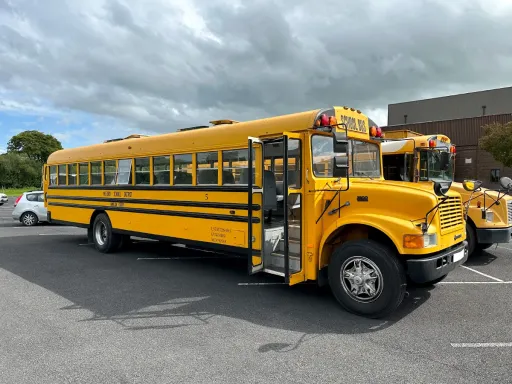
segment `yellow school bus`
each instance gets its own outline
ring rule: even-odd
[[[382,145],[382,150],[385,178],[391,180],[402,180],[412,182],[431,182],[435,180],[445,180],[451,182],[450,190],[460,194],[466,207],[467,231],[466,238],[468,242],[468,257],[476,251],[486,249],[496,243],[507,243],[511,240],[512,228],[512,198],[507,194],[510,189],[508,177],[500,180],[503,190],[493,190],[482,188],[477,185],[475,190],[468,188],[468,184],[453,182],[454,176],[454,170],[455,147],[447,136],[438,134],[434,135],[423,135],[409,131],[386,131],[385,136],[386,141]],[[447,161],[444,168],[442,162],[443,152]]]
[[[450,195],[448,201],[443,200],[443,189],[383,180],[380,144],[381,129],[357,109],[345,107],[333,107],[244,122],[225,120],[212,121],[210,126],[185,128],[177,132],[147,137],[134,136],[90,146],[57,151],[50,156],[45,167],[45,202],[51,222],[87,228],[90,240],[100,252],[115,252],[132,236],[152,238],[248,257],[248,273],[266,273],[281,276],[289,286],[312,279],[322,286],[328,284],[342,307],[361,316],[382,317],[394,311],[404,298],[407,277],[416,282],[432,282],[446,275],[467,258],[462,210],[457,210],[461,196]],[[450,215],[440,215],[439,210]]]

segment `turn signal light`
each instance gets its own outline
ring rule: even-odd
[[[453,144],[451,147],[450,145],[450,153],[455,154],[456,152],[456,148]]]
[[[424,239],[423,235],[404,235],[404,239],[403,240],[404,244],[404,248],[415,249],[425,248],[424,247]]]

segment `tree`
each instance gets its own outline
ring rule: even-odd
[[[22,132],[12,137],[7,145],[7,153],[14,153],[23,155],[42,164],[46,162],[50,154],[55,151],[62,149],[61,143],[54,136],[33,130]]]
[[[480,148],[490,153],[496,161],[500,162],[506,167],[512,167],[512,121],[505,124],[501,124],[496,122],[485,126],[483,126],[484,130],[484,135],[480,138],[479,143]]]
[[[8,153],[6,154],[0,155],[0,187],[7,188],[39,187],[41,185],[42,171],[42,167],[38,161],[30,159],[26,156],[21,155],[14,153]]]

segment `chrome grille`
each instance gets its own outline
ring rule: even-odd
[[[461,198],[459,197],[450,197],[441,204],[439,208],[440,219],[441,233],[449,232],[453,228],[463,224],[463,212]]]
[[[511,224],[512,224],[512,200],[508,200],[510,201],[507,201],[507,205],[508,223]]]

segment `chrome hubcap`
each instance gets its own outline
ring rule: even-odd
[[[96,242],[100,245],[104,245],[107,239],[107,230],[105,224],[101,222],[99,222],[96,227],[95,230],[95,236]]]
[[[369,259],[361,256],[353,256],[346,260],[341,267],[340,278],[345,292],[353,299],[359,302],[367,303],[375,300],[381,295],[383,288],[383,279],[381,271],[375,263]]]

